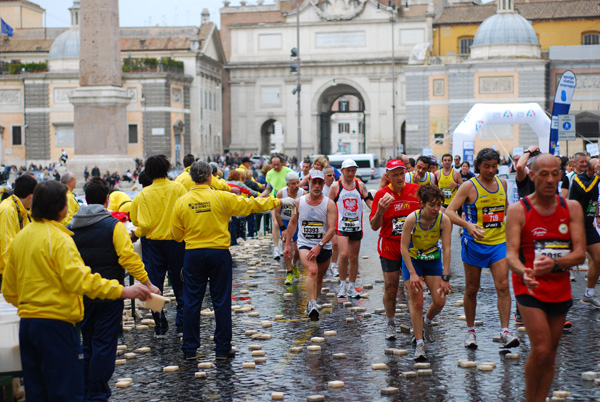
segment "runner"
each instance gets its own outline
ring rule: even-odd
[[[286,177],[287,186],[281,189],[277,193],[277,198],[281,199],[289,197],[293,199],[297,199],[304,195],[305,191],[299,187],[299,175],[295,172],[289,172]],[[284,261],[287,272],[285,283],[286,286],[292,285],[294,277],[299,279],[300,275],[298,268],[299,253],[297,248],[298,230],[297,227],[292,239],[294,246],[294,252],[293,259],[284,257]],[[275,208],[275,215],[279,228],[281,238],[284,243],[288,235],[287,227],[293,214],[293,207],[282,207],[281,205]]]
[[[511,302],[508,281],[508,268],[506,264],[506,240],[504,222],[504,215],[507,204],[506,189],[506,180],[496,178],[500,156],[498,152],[490,148],[484,148],[479,152],[475,161],[475,171],[478,175],[461,186],[446,211],[452,222],[466,229],[462,237],[462,256],[465,272],[465,282],[464,307],[467,324],[467,334],[463,345],[469,348],[477,348],[477,344],[474,325],[478,291],[480,287],[482,267],[489,267],[493,277],[498,299],[497,303],[499,312],[501,327],[501,347],[507,348],[519,346],[519,340],[508,330]],[[457,210],[464,203],[465,220],[458,215]]]
[[[432,163],[431,157],[422,155],[418,157],[415,167],[414,171],[406,173],[405,182],[412,183],[420,185],[431,184],[435,185],[435,175],[429,172],[429,169]]]
[[[569,196],[569,200],[576,200],[580,203],[583,210],[584,218],[584,227],[586,236],[587,252],[589,256],[588,262],[587,287],[581,300],[581,302],[589,305],[597,309],[600,308],[600,303],[595,296],[595,286],[600,276],[600,236],[593,225],[598,207],[598,199],[599,193],[598,186],[600,181],[598,172],[600,169],[600,159],[594,158],[589,161],[587,168],[584,172],[574,177],[570,187]]]
[[[513,289],[529,337],[531,350],[525,366],[526,401],[544,401],[552,384],[556,351],[562,334],[563,325],[567,312],[572,304],[569,274],[570,267],[583,263],[585,256],[585,247],[582,209],[576,201],[567,201],[555,193],[561,178],[560,166],[551,154],[543,154],[538,156],[531,166],[530,176],[535,184],[535,192],[509,207],[506,225],[507,245],[507,263],[512,271]]]
[[[396,327],[394,319],[396,308],[396,296],[398,292],[400,273],[402,262],[400,246],[402,231],[405,219],[411,213],[419,208],[420,202],[416,195],[418,185],[410,183],[405,183],[405,174],[406,168],[402,160],[394,159],[387,162],[385,175],[389,184],[376,192],[369,218],[371,227],[375,231],[380,230],[378,242],[378,247],[385,285],[383,300],[387,319],[385,339],[396,339]]]
[[[452,165],[452,154],[444,154],[442,157],[442,170],[435,171],[435,175],[438,186],[443,192],[445,197],[443,203],[444,209],[447,208],[454,197],[458,188],[463,182],[460,171],[460,169],[454,169]]]
[[[330,265],[327,271],[327,275],[331,277],[339,277],[338,264],[338,236],[334,235],[332,239],[332,256]],[[328,166],[323,169],[323,171],[325,178],[325,184],[322,192],[325,197],[328,197],[330,187],[335,181],[335,172],[333,166]]]
[[[332,184],[329,193],[329,198],[335,202],[337,211],[337,219],[336,232],[339,250],[338,266],[340,282],[338,298],[350,297],[355,298],[360,298],[360,294],[356,291],[355,284],[358,272],[358,259],[363,231],[362,219],[363,215],[363,209],[362,200],[365,200],[366,205],[370,208],[372,204],[372,196],[366,189],[364,183],[354,179],[358,166],[354,160],[346,158],[341,167],[342,175],[339,181]],[[346,285],[346,277],[349,276],[349,281]]]
[[[324,180],[323,171],[312,169],[310,173],[310,192],[296,201],[297,207],[296,213],[292,217],[288,225],[288,233],[294,232],[299,226],[298,247],[302,264],[307,270],[306,287],[309,299],[306,311],[311,320],[316,321],[320,318],[316,300],[321,291],[323,278],[329,265],[331,254],[331,245],[330,241],[334,235],[336,212],[335,204],[328,198],[323,196],[322,191]],[[291,258],[292,237],[287,236],[284,252],[284,258]]]
[[[417,196],[421,201],[421,209],[410,214],[406,219],[403,229],[403,236],[401,241],[402,263],[403,275],[409,300],[411,320],[416,341],[416,348],[414,356],[414,361],[423,361],[427,359],[423,337],[429,342],[435,342],[432,319],[441,311],[445,304],[445,297],[452,290],[449,281],[450,249],[452,225],[449,218],[440,211],[442,203],[446,198],[442,190],[432,185],[420,186],[417,192]],[[423,309],[424,289],[423,280],[430,291],[432,301],[425,316],[422,315]],[[443,263],[439,243],[442,239]]]

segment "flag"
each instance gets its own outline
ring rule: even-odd
[[[13,35],[13,28],[8,25],[3,19],[0,19],[0,32],[3,34],[7,34],[7,36],[12,37]]]
[[[558,115],[568,114],[575,89],[577,81],[575,75],[571,70],[566,70],[562,75],[558,83],[556,90],[552,113],[549,150],[550,154],[556,154],[559,139],[558,134]]]

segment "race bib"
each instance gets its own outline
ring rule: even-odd
[[[482,218],[483,228],[486,229],[497,228],[501,228],[503,223],[505,211],[505,206],[493,206],[489,207],[482,207]]]
[[[567,255],[570,253],[571,243],[570,241],[560,241],[535,241],[534,244],[535,255],[535,259],[539,259],[542,256],[547,256],[550,258],[556,259]]]
[[[341,231],[346,232],[351,232],[360,231],[361,229],[361,223],[358,217],[354,218],[351,218],[343,217],[341,221]]]
[[[444,189],[441,191],[443,191],[445,198],[449,199],[452,198],[452,190],[448,190]]]
[[[595,216],[598,208],[598,201],[596,200],[591,200],[586,209],[585,214],[587,217],[591,217]]]
[[[315,221],[303,221],[302,224],[302,234],[305,239],[322,239],[324,234],[324,229],[323,222]]]
[[[440,251],[438,246],[436,244],[436,246],[429,248],[431,249],[423,250],[417,250],[416,260],[428,261],[441,258],[440,257]]]
[[[392,218],[392,235],[399,236],[403,235],[402,234],[403,227],[406,219],[406,215],[401,217],[396,217]]]
[[[291,220],[291,218],[293,214],[293,208],[291,207],[283,207],[281,210],[281,216],[286,220]]]

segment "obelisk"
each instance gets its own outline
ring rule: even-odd
[[[135,169],[135,162],[128,155],[128,133],[126,109],[130,99],[122,85],[122,72],[120,52],[120,39],[118,5],[118,0],[81,0],[80,17],[80,66],[79,77],[80,87],[76,89],[70,99],[74,107],[74,156],[68,163],[68,169],[74,172],[78,179],[78,186],[84,186],[83,172],[86,165],[91,170],[97,164],[103,174],[108,169],[111,173],[116,171],[123,175],[128,169]]]

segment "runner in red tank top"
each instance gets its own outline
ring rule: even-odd
[[[535,185],[535,192],[520,202],[509,206],[506,224],[507,252],[507,263],[513,274],[513,287],[518,306],[530,341],[531,351],[526,363],[526,401],[544,401],[552,384],[556,351],[561,337],[566,313],[572,304],[569,275],[569,268],[582,263],[585,259],[585,237],[582,208],[577,201],[568,201],[556,195],[556,190],[562,175],[559,164],[553,155],[543,154],[538,156],[532,164],[529,174]]]

